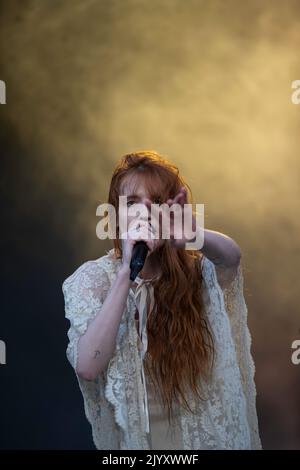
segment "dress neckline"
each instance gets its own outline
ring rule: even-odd
[[[148,282],[152,281],[155,277],[155,276],[151,278],[148,278],[146,279],[139,276],[136,276],[135,281],[140,282]]]

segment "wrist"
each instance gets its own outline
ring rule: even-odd
[[[126,263],[123,263],[121,266],[120,270],[118,272],[118,277],[123,278],[128,278],[129,280],[130,272],[130,265]]]

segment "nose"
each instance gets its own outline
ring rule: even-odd
[[[145,208],[147,209],[148,213],[147,218],[146,216],[146,211],[145,214],[141,215],[141,219],[143,220],[147,220],[149,223],[151,220],[151,201],[150,199],[145,197],[141,201],[143,205],[144,203]]]

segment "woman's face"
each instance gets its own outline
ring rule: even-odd
[[[119,214],[127,224],[127,228],[128,228],[140,220],[148,221],[152,229],[152,233],[155,233],[155,247],[153,251],[157,250],[161,246],[165,243],[165,240],[161,238],[161,225],[158,221],[158,217],[151,219],[151,204],[161,204],[165,201],[161,201],[159,197],[151,197],[142,181],[139,182],[136,178],[132,178],[123,181],[122,187],[120,192],[120,196],[126,196],[126,204],[120,205]],[[143,210],[141,214],[139,212],[139,208],[133,204],[141,204]]]

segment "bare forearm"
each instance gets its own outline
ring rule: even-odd
[[[87,330],[84,335],[80,337],[78,344],[78,348],[77,373],[83,378],[87,380],[93,380],[105,368],[113,354],[117,335],[120,323],[128,295],[129,289],[132,282],[129,278],[129,268],[123,266],[118,273],[116,278],[103,304],[101,309],[89,325]]]
[[[224,234],[212,230],[204,229],[204,242],[203,246],[200,251],[209,259],[215,264],[220,264],[226,266],[233,266],[239,263],[241,256],[241,251],[239,246],[233,239],[229,237]]]

